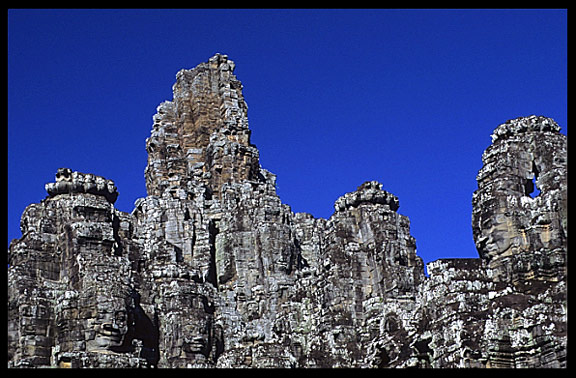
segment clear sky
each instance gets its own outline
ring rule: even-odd
[[[384,189],[400,197],[399,212],[411,218],[411,234],[416,238],[418,254],[427,262],[444,257],[477,257],[471,230],[471,202],[483,151],[491,144],[490,133],[508,119],[535,114],[552,117],[567,134],[567,10],[367,10],[8,10],[8,241],[20,237],[19,220],[26,206],[46,198],[45,183],[52,181],[59,166],[114,179],[120,194],[115,207],[130,213],[137,198],[145,196],[144,170],[147,160],[145,141],[152,127],[152,117],[161,101],[170,100],[177,70],[193,67],[220,51],[236,62],[236,75],[243,84],[253,142],[259,148],[261,165],[278,176],[278,194],[295,212],[306,211],[317,217],[330,218],[335,200],[368,180],[380,180]]]

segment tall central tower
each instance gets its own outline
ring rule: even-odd
[[[151,135],[147,140],[146,145],[149,154],[147,167],[145,171],[147,190],[149,195],[161,196],[166,189],[186,188],[191,179],[205,183],[210,194],[220,198],[222,184],[231,181],[263,181],[263,176],[260,171],[258,150],[250,142],[250,134],[247,117],[247,106],[242,95],[242,85],[233,73],[235,65],[226,55],[216,54],[206,62],[190,70],[182,70],[178,72],[176,82],[173,87],[173,101],[162,103],[157,110]]]

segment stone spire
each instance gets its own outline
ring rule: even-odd
[[[229,181],[262,181],[258,150],[250,142],[250,134],[247,117],[247,107],[242,94],[242,85],[233,73],[235,65],[226,55],[216,54],[207,61],[190,70],[183,69],[176,74],[176,82],[173,87],[173,101],[161,103],[157,110],[151,135],[147,140],[148,164],[145,172],[148,194],[161,196],[166,189],[185,188],[190,181],[200,181],[206,185],[209,193],[219,196],[223,184]]]

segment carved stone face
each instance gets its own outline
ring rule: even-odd
[[[128,330],[127,317],[127,311],[124,299],[111,299],[113,300],[98,304],[98,317],[93,324],[93,328],[96,337],[87,344],[87,350],[100,350],[122,345],[125,336]]]
[[[490,256],[500,255],[508,250],[512,244],[513,234],[514,232],[511,221],[507,215],[501,213],[493,216],[489,221],[485,223],[487,227],[482,230],[482,235],[486,241],[485,248]]]
[[[479,248],[483,253],[485,258],[491,260],[498,256],[502,255],[509,250],[512,244],[513,236],[514,232],[511,220],[504,212],[499,211],[494,214],[485,214],[485,218],[481,223],[480,234],[476,241]]]
[[[200,319],[200,324],[187,325],[183,327],[183,342],[184,340],[183,348],[185,352],[195,354],[205,354],[208,348],[209,344],[208,325],[205,320]]]
[[[183,350],[187,353],[207,356],[211,347],[210,343],[211,323],[211,317],[206,311],[205,305],[208,303],[206,299],[203,295],[192,297],[191,306],[187,315],[194,320],[191,322],[183,323],[182,331],[183,343]]]
[[[518,227],[513,218],[503,210],[501,210],[482,222],[481,234],[478,241],[484,245],[484,250],[490,259],[499,256],[504,256],[509,254],[518,249],[523,250],[528,248],[530,244],[528,236],[525,230]]]

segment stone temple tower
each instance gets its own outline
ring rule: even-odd
[[[566,137],[559,133],[560,128],[554,120],[540,116],[531,116],[511,120],[497,127],[492,135],[493,144],[485,150],[482,158],[484,165],[477,175],[478,187],[473,196],[473,207],[472,222],[474,239],[480,256],[488,262],[490,267],[495,268],[499,278],[519,283],[528,277],[538,280],[562,280],[565,276],[567,236],[567,152]]]
[[[260,166],[259,151],[250,141],[247,111],[240,82],[234,74],[235,63],[220,53],[195,67],[177,72],[172,100],[159,104],[146,145],[149,160],[144,173],[148,196],[136,200],[131,214],[114,208],[118,193],[113,180],[64,168],[57,169],[55,182],[46,184],[47,198],[26,208],[21,219],[22,238],[11,242],[8,253],[8,367],[205,367],[566,367],[567,322],[566,285],[567,200],[566,139],[552,119],[534,116],[515,119],[497,127],[485,152],[473,201],[472,226],[479,259],[440,259],[427,264],[429,276],[425,276],[407,215],[401,213],[399,197],[385,190],[385,184],[370,180],[336,199],[333,214],[328,220],[294,212],[276,194],[276,176]]]

